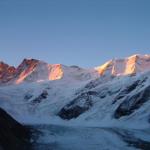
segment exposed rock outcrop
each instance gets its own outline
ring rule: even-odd
[[[98,93],[93,91],[88,91],[90,92],[83,93],[76,98],[64,107],[62,108],[58,114],[61,118],[65,119],[69,119],[67,120],[78,117],[80,115],[86,111],[87,111],[91,108],[93,104],[92,99],[93,101],[93,96],[98,97]]]
[[[126,98],[119,106],[116,110],[114,115],[116,119],[117,118],[121,118],[120,117],[132,114],[136,109],[140,108],[143,104],[149,100],[150,100],[150,86],[147,86],[145,89],[131,96]]]

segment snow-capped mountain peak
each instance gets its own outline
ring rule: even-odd
[[[101,75],[105,75],[107,74],[116,76],[125,75],[136,74],[134,73],[142,72],[150,70],[150,55],[145,55],[135,54],[137,55],[133,55],[129,57],[122,59],[113,59],[107,62],[101,66],[95,68],[99,73]]]
[[[120,59],[113,59],[98,67],[91,69],[84,69],[77,66],[67,66],[60,64],[49,64],[43,61],[35,59],[24,59],[20,65],[16,68],[8,65],[2,62],[0,62],[0,83],[15,84],[19,84],[23,82],[37,82],[64,79],[70,81],[76,80],[74,81],[85,81],[91,79],[99,78],[101,76],[120,76],[131,75],[136,73],[143,72],[150,70],[150,55],[143,55],[137,54],[126,58]]]
[[[39,82],[49,80],[56,80],[62,78],[63,74],[62,69],[62,65],[60,64],[51,64],[53,65],[46,63],[46,62],[34,59],[24,59],[22,63],[17,67],[15,83],[18,84],[24,81],[33,82]]]
[[[44,81],[55,80],[64,79],[69,81],[72,80],[76,80],[74,81],[81,80],[87,80],[93,78],[91,77],[99,76],[97,72],[93,69],[91,70],[81,68],[77,66],[67,66],[60,64],[49,64],[43,61],[35,59],[24,59],[20,65],[16,68],[3,63],[2,61],[0,64],[0,79],[1,83],[12,84],[19,84],[25,82],[40,82]]]

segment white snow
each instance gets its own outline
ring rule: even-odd
[[[15,118],[20,121],[27,124],[40,124],[44,123],[49,124],[78,125],[83,126],[102,126],[100,127],[108,126],[106,127],[115,126],[121,126],[125,128],[145,128],[149,127],[148,120],[150,116],[149,106],[150,108],[150,102],[148,101],[142,105],[142,106],[129,116],[125,116],[119,119],[114,119],[113,114],[117,107],[122,103],[124,99],[121,99],[114,104],[111,104],[117,95],[119,90],[123,89],[137,80],[141,80],[147,76],[147,80],[142,86],[135,90],[129,93],[128,96],[134,95],[137,91],[136,90],[141,90],[150,84],[150,74],[149,70],[150,62],[150,56],[148,55],[140,56],[142,55],[136,55],[125,59],[117,60],[113,61],[115,69],[114,69],[117,74],[124,74],[125,67],[126,61],[132,58],[137,58],[136,64],[138,73],[134,76],[129,75],[119,76],[112,78],[105,76],[100,78],[94,70],[90,69],[83,69],[75,66],[69,67],[61,65],[63,72],[63,77],[58,80],[48,81],[43,78],[47,73],[45,70],[45,62],[43,68],[43,63],[39,64],[39,66],[32,74],[28,76],[28,80],[31,79],[36,81],[38,78],[39,82],[23,82],[22,84],[14,85],[0,86],[0,106],[3,108]],[[74,99],[80,92],[89,91],[87,90],[95,91],[105,96],[103,98],[99,98],[93,97],[93,106],[87,111],[79,116],[78,118],[72,119],[69,121],[61,119],[56,115],[63,107]],[[41,100],[41,102],[33,104],[33,100],[40,96],[41,93],[46,90],[48,94],[47,98]],[[83,88],[92,81],[94,83],[99,83],[95,86],[90,89]],[[83,101],[79,101],[78,105],[83,105]],[[142,122],[141,124],[137,124],[138,122]]]

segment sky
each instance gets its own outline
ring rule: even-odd
[[[121,58],[136,54],[150,54],[150,1],[148,0],[0,0],[0,60],[12,65],[18,66],[24,58],[33,58],[43,60],[51,64],[59,63],[67,65],[77,65],[88,68],[98,66],[113,58]]]

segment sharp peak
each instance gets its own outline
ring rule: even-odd
[[[39,62],[43,60],[41,60],[32,58],[24,58],[22,62],[34,61],[38,61],[36,62],[40,61]]]
[[[51,64],[45,61],[39,59],[31,58],[24,58],[22,62],[21,61],[20,65],[26,63],[37,63],[35,64],[41,63],[53,66],[57,66],[58,65],[62,66],[67,67],[67,66],[60,63],[57,63]]]

